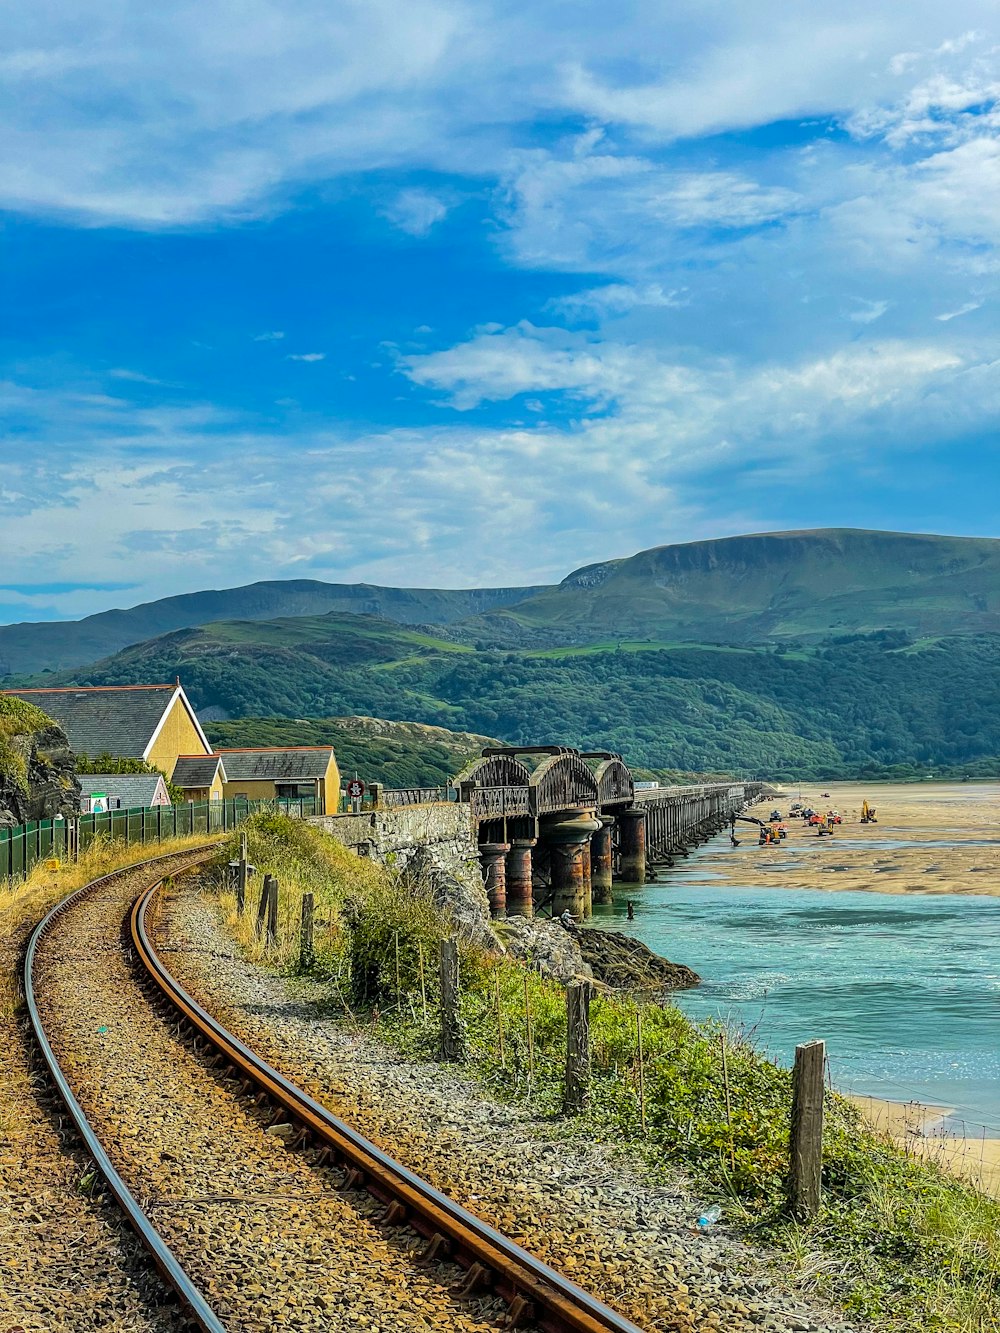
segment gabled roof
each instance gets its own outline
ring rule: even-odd
[[[164,780],[160,774],[86,774],[79,777],[82,795],[88,796],[95,792],[101,792],[111,798],[120,800],[122,808],[151,807],[158,794],[168,801]]]
[[[218,752],[222,757],[228,782],[251,781],[305,781],[325,778],[334,754],[333,746],[247,749],[222,749]]]
[[[221,768],[221,777],[223,782],[227,781],[227,773],[221,757],[217,754],[206,756],[179,756],[176,762],[171,781],[177,786],[188,789],[210,788],[215,779],[217,773]]]
[[[175,699],[186,709],[208,753],[211,747],[201,728],[196,715],[180,683],[156,685],[9,690],[5,692],[34,703],[61,725],[67,735],[71,750],[95,757],[104,752],[123,757],[146,758]]]

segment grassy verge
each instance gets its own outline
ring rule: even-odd
[[[799,1277],[883,1330],[991,1333],[1000,1329],[1000,1205],[929,1163],[916,1160],[868,1128],[856,1109],[835,1093],[828,1094],[824,1155],[824,1211],[809,1227],[789,1222],[784,1199],[791,1075],[758,1054],[750,1043],[717,1027],[695,1025],[675,1008],[600,996],[592,1004],[593,1094],[589,1112],[564,1124],[567,1134],[583,1134],[620,1147],[653,1180],[685,1174],[703,1200],[719,1199],[729,1222],[783,1247]],[[437,944],[450,927],[434,909],[424,888],[356,857],[314,829],[277,817],[257,817],[249,823],[251,859],[282,882],[278,948],[269,957],[249,911],[238,919],[231,894],[224,897],[232,927],[248,955],[285,972],[300,971],[298,924],[302,892],[314,892],[317,905],[316,958],[309,971],[318,983],[317,1002],[354,1018],[363,1008],[383,1037],[417,1059],[436,1056]],[[540,1117],[556,1122],[560,1114],[565,1046],[565,1003],[562,988],[511,962],[465,946],[462,951],[462,1011],[470,1072],[496,1098],[523,1101]],[[224,893],[221,861],[216,882]]]
[[[112,871],[161,854],[167,854],[203,844],[207,841],[205,835],[194,835],[144,845],[97,837],[80,856],[78,862],[58,861],[49,869],[43,861],[37,864],[26,881],[10,883],[0,880],[0,1016],[9,1016],[15,1013],[22,1003],[19,974],[21,939],[54,904],[83,885]]]

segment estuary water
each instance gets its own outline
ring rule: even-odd
[[[826,1040],[833,1081],[840,1090],[896,1100],[914,1100],[954,1108],[954,1128],[964,1120],[972,1133],[983,1125],[1000,1138],[1000,897],[910,894],[904,897],[849,890],[748,888],[697,869],[697,852],[682,868],[664,872],[661,881],[641,887],[616,886],[616,904],[595,907],[594,925],[631,933],[658,953],[693,968],[704,980],[699,988],[675,994],[677,1005],[695,1019],[718,1018],[752,1033],[756,1045],[782,1064],[790,1064],[796,1043],[818,1037]],[[634,901],[635,921],[627,922],[625,902]]]

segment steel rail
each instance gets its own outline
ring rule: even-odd
[[[642,1333],[636,1326],[400,1164],[305,1093],[227,1030],[193,998],[167,969],[150,941],[147,912],[160,885],[153,885],[138,898],[130,914],[133,945],[152,981],[193,1030],[207,1041],[235,1072],[259,1088],[269,1100],[282,1108],[299,1128],[301,1140],[312,1139],[323,1145],[347,1173],[345,1185],[362,1187],[386,1204],[386,1221],[405,1222],[428,1239],[427,1258],[438,1256],[443,1249],[468,1272],[468,1292],[481,1285],[497,1292],[508,1304],[507,1327],[529,1322],[547,1333]]]
[[[185,853],[172,852],[114,871],[76,890],[51,909],[33,931],[28,944],[24,964],[24,985],[31,1026],[56,1089],[67,1108],[86,1149],[163,1277],[176,1292],[202,1333],[227,1333],[225,1328],[144,1212],[108,1156],[76,1097],[52,1047],[38,1008],[35,968],[39,945],[62,916],[86,896],[124,873],[134,873]],[[194,867],[214,849],[210,847],[191,849],[196,858],[184,870]]]

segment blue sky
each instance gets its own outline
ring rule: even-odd
[[[726,2],[615,5],[434,0],[131,6],[49,0],[5,19],[0,189],[3,218],[1,352],[5,427],[0,446],[0,621],[78,615],[178,592],[285,576],[447,587],[557,580],[575,566],[654,545],[747,531],[838,525],[997,535],[998,277],[1000,270],[1000,25],[994,3]]]

